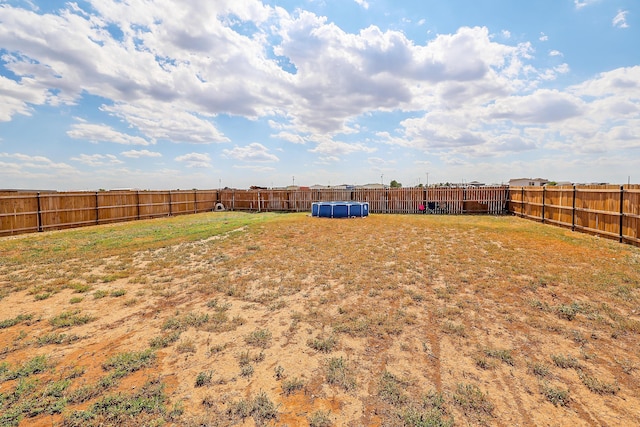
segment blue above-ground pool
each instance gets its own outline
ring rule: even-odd
[[[312,203],[312,216],[316,217],[339,218],[360,217],[364,217],[368,216],[369,210],[369,206],[368,202],[342,201],[332,201],[330,202],[316,202]]]

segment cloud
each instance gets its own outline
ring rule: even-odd
[[[280,160],[276,155],[269,153],[269,149],[260,143],[252,143],[243,147],[236,146],[232,149],[224,149],[223,154],[225,157],[247,162],[276,162]]]
[[[86,155],[88,154],[81,154],[76,157],[72,157],[71,160],[93,167],[111,165],[115,165],[124,163],[123,161],[119,160],[116,156],[108,154],[104,155],[100,154]]]
[[[29,105],[41,105],[45,104],[47,99],[46,90],[38,85],[34,79],[25,77],[17,81],[12,80],[0,75],[0,122],[10,122],[15,114],[30,116],[33,108]],[[9,57],[5,55],[2,59],[6,61]]]
[[[187,168],[211,168],[211,159],[208,153],[197,153],[193,152],[195,153],[191,153],[176,157],[174,161],[180,162],[185,164]]]
[[[108,142],[127,145],[142,145],[144,146],[154,144],[154,140],[149,141],[141,137],[129,135],[118,131],[107,125],[102,124],[80,123],[72,125],[70,130],[66,132],[69,137],[76,139],[87,140],[95,143],[102,142]]]
[[[211,122],[192,113],[167,105],[158,104],[154,105],[145,105],[141,103],[137,105],[129,104],[103,105],[101,109],[126,121],[152,140],[162,139],[178,143],[182,142],[198,144],[229,142],[229,139],[219,132]]]
[[[556,50],[553,50],[549,51],[549,56],[553,56],[551,57],[558,56],[563,56],[563,55],[560,51]]]
[[[574,0],[574,4],[576,8],[577,9],[581,9],[592,4],[596,3],[601,0]]]
[[[153,152],[146,150],[131,150],[129,151],[121,152],[120,154],[125,157],[130,158],[155,157],[162,157],[162,154],[158,152]]]
[[[354,0],[356,3],[365,9],[368,9],[369,7],[369,3],[365,0]]]
[[[624,11],[620,10],[613,19],[612,21],[612,25],[617,28],[629,28],[629,26],[626,19],[628,12],[629,11]]]
[[[545,42],[549,40],[549,37],[543,32],[541,32],[539,37],[539,41],[541,41]]]

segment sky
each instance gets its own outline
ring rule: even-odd
[[[497,185],[523,177],[575,182],[640,183],[640,2],[636,0],[133,0],[0,0],[0,188],[71,190],[123,189],[201,189],[385,183],[395,180],[405,186],[476,181]]]

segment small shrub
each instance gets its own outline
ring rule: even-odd
[[[289,395],[294,393],[295,392],[304,388],[304,382],[296,377],[293,377],[293,378],[283,381],[282,386],[283,391],[285,395]]]
[[[94,320],[96,318],[86,315],[81,315],[79,310],[75,311],[69,312],[64,312],[54,318],[50,319],[49,323],[55,328],[61,328],[82,325]]]
[[[4,329],[9,327],[14,326],[20,323],[26,322],[32,319],[33,315],[29,314],[30,315],[19,315],[14,318],[1,321],[0,322],[0,329]]]
[[[104,370],[114,370],[127,373],[131,373],[146,367],[152,366],[155,363],[156,355],[152,349],[148,349],[140,352],[135,352],[121,353],[113,356],[104,362],[102,366]]]
[[[50,344],[66,344],[71,343],[80,339],[81,338],[75,335],[70,335],[59,333],[49,333],[36,338],[36,343],[38,346],[42,346]]]
[[[471,416],[493,415],[494,406],[488,399],[487,395],[482,392],[479,387],[473,384],[467,384],[459,383],[454,394],[453,399],[454,403],[461,407],[464,413]]]
[[[72,297],[69,302],[71,303],[69,304],[77,304],[83,301],[84,298],[82,297]]]
[[[317,336],[316,338],[308,340],[307,345],[311,348],[317,351],[324,353],[330,353],[334,348],[337,344],[336,338],[332,335],[328,336],[330,337],[322,338],[321,336]]]
[[[552,360],[557,367],[564,369],[573,369],[579,370],[583,367],[578,360],[574,357],[569,355],[568,356],[560,355],[551,355]]]
[[[284,368],[280,365],[279,365],[274,368],[274,377],[279,381],[283,379],[284,377]]]
[[[542,393],[548,401],[557,406],[567,406],[570,401],[569,394],[569,390],[566,390],[550,386],[547,384],[542,384]]]
[[[195,353],[196,351],[196,345],[194,340],[190,338],[186,338],[179,343],[177,344],[176,349],[179,353]]]
[[[341,357],[338,358],[332,358],[327,360],[325,369],[326,373],[326,379],[329,384],[340,386],[342,388],[347,392],[356,388],[356,383],[355,378],[349,368],[346,360]]]
[[[265,348],[269,347],[271,343],[272,333],[267,329],[257,329],[245,337],[245,342],[250,345],[258,347]]]
[[[108,293],[106,290],[96,290],[93,294],[94,299],[100,299],[105,297],[109,294]]]
[[[261,392],[252,399],[243,399],[237,402],[231,403],[227,409],[227,413],[232,419],[237,418],[244,420],[245,418],[252,417],[257,427],[266,426],[270,420],[274,420],[278,417],[277,407],[268,397],[264,392]]]
[[[242,365],[241,366],[240,375],[243,377],[250,377],[252,376],[254,372],[254,368],[252,364],[244,364]]]
[[[621,388],[615,383],[609,383],[599,380],[599,379],[584,372],[580,371],[578,374],[581,381],[591,392],[602,395],[606,395],[608,394],[615,395]]]
[[[509,365],[514,366],[515,363],[512,357],[510,350],[502,349],[490,349],[488,348],[484,350],[484,354],[489,357],[497,359]]]
[[[213,371],[210,371],[206,372],[201,372],[197,375],[195,383],[195,387],[201,387],[212,384],[211,383],[213,374]]]
[[[380,378],[379,383],[378,396],[384,401],[394,406],[405,404],[408,399],[407,395],[402,391],[406,386],[407,384],[399,379],[391,373],[385,370]]]
[[[309,427],[332,427],[333,423],[330,418],[330,411],[325,412],[325,411],[318,410],[309,415],[307,419],[309,423]]]
[[[154,349],[165,348],[177,341],[181,335],[181,331],[174,331],[174,332],[164,335],[152,338],[149,342],[149,346]]]
[[[540,362],[534,362],[530,367],[531,372],[536,376],[540,378],[542,378],[548,376],[550,371],[549,367],[547,364]]]
[[[574,302],[569,305],[563,304],[558,306],[555,310],[558,317],[571,321],[574,320],[577,314],[581,312],[582,308],[578,303]]]
[[[51,296],[51,293],[49,292],[44,292],[46,293],[37,294],[34,296],[34,300],[39,301],[47,299]]]
[[[118,290],[113,290],[108,294],[112,297],[120,297],[125,295],[126,294],[126,290],[122,289],[116,289]]]

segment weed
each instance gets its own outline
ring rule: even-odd
[[[540,378],[543,378],[548,376],[550,372],[550,369],[548,365],[542,362],[533,362],[535,363],[531,364],[529,368],[531,372],[532,373],[536,376]]]
[[[473,358],[475,365],[479,368],[485,370],[492,369],[494,366],[494,364],[486,358],[481,356],[477,356]]]
[[[326,361],[325,368],[326,379],[329,384],[336,385],[342,388],[346,391],[354,390],[356,387],[356,382],[353,373],[348,365],[348,362],[342,357],[337,358],[331,358]]]
[[[108,291],[104,290],[96,290],[93,294],[94,299],[100,299],[105,297],[108,295]]]
[[[77,311],[64,312],[54,318],[50,319],[49,323],[55,328],[61,328],[82,325],[90,322],[96,319],[92,316],[86,315],[81,315],[79,310],[75,310]]]
[[[127,373],[131,373],[136,371],[153,365],[156,359],[156,355],[152,349],[148,349],[140,352],[133,352],[121,353],[111,357],[102,364],[103,370],[113,370]]]
[[[567,356],[561,355],[551,355],[552,360],[557,367],[564,369],[574,369],[578,370],[582,369],[582,365],[580,363],[575,357],[568,355]]]
[[[176,345],[176,351],[178,351],[178,353],[195,353],[196,351],[196,345],[194,340],[190,338],[186,338]]]
[[[615,395],[621,388],[615,383],[608,383],[601,380],[582,371],[579,371],[578,374],[581,381],[591,392],[602,395],[609,395],[607,394]]]
[[[510,350],[502,349],[495,349],[486,348],[483,353],[488,357],[494,358],[499,360],[509,365],[514,366],[515,364]]]
[[[541,387],[541,391],[547,400],[556,406],[566,406],[570,403],[569,390],[553,387],[545,383]]]
[[[250,364],[245,364],[241,365],[240,374],[243,377],[250,377],[254,374],[255,369],[252,364],[248,363]]]
[[[36,338],[36,343],[38,346],[42,346],[50,344],[68,344],[76,341],[81,338],[76,335],[69,335],[61,333],[49,333]]]
[[[154,349],[163,348],[167,347],[177,341],[181,335],[181,331],[174,331],[170,333],[152,338],[149,342],[149,346]]]
[[[91,286],[87,284],[73,283],[67,284],[67,288],[71,289],[76,293],[84,293],[88,292],[91,288]]]
[[[232,420],[239,418],[242,420],[249,417],[253,418],[255,425],[259,427],[266,426],[270,420],[274,420],[278,417],[277,407],[268,397],[265,392],[261,392],[251,399],[244,399],[230,404],[227,410],[227,414]]]
[[[622,370],[625,374],[630,375],[636,370],[638,369],[636,365],[630,360],[628,359],[622,359],[620,360],[616,358],[615,360],[620,366]]]
[[[493,415],[494,406],[488,399],[487,395],[482,392],[479,387],[473,384],[468,384],[458,383],[453,398],[454,403],[460,407],[467,416],[476,416]]]
[[[206,372],[200,372],[197,376],[195,382],[195,387],[202,387],[208,385],[210,385],[212,381],[213,371],[210,371]]]
[[[50,292],[44,292],[46,293],[37,294],[34,296],[34,300],[37,301],[45,300],[52,296]]]
[[[337,344],[337,339],[332,335],[325,338],[319,335],[316,338],[307,340],[307,345],[313,349],[320,352],[326,353],[330,353],[334,348]]]
[[[282,389],[285,395],[289,395],[295,393],[295,392],[304,388],[304,382],[296,377],[292,377],[294,378],[284,380],[282,384]]]
[[[117,290],[113,290],[108,294],[112,297],[120,297],[125,295],[126,294],[126,290],[122,289],[115,289]]]
[[[332,427],[333,423],[330,418],[330,411],[325,411],[319,410],[314,412],[307,417],[307,421],[309,422],[309,427]]]
[[[403,405],[407,402],[408,396],[403,391],[407,384],[399,379],[391,373],[385,370],[380,378],[378,388],[378,396],[384,401],[393,406]]]
[[[271,340],[272,336],[271,332],[267,329],[257,329],[252,332],[247,336],[245,338],[245,342],[250,345],[263,348],[268,348],[271,344]]]
[[[82,297],[72,297],[69,302],[71,303],[69,304],[76,304],[80,303],[85,299]]]
[[[161,425],[166,412],[165,404],[167,400],[164,390],[164,386],[158,379],[147,382],[136,394],[128,395],[121,393],[107,396],[94,403],[86,410],[72,412],[63,419],[62,427],[76,427],[110,425],[129,425],[134,418],[137,425]]]
[[[274,368],[274,377],[279,381],[283,379],[284,377],[284,368],[280,365],[279,365]]]
[[[33,315],[29,314],[27,315],[23,315],[21,314],[12,319],[8,319],[1,321],[0,322],[0,329],[10,328],[8,327],[14,326],[20,323],[25,323],[32,319]]]
[[[556,307],[555,311],[558,316],[559,317],[570,321],[574,320],[578,313],[582,312],[582,308],[580,304],[573,301],[570,305],[562,304]]]
[[[444,333],[450,334],[457,335],[461,337],[465,337],[467,336],[464,325],[458,324],[453,323],[453,322],[448,321],[443,325],[442,329]]]

